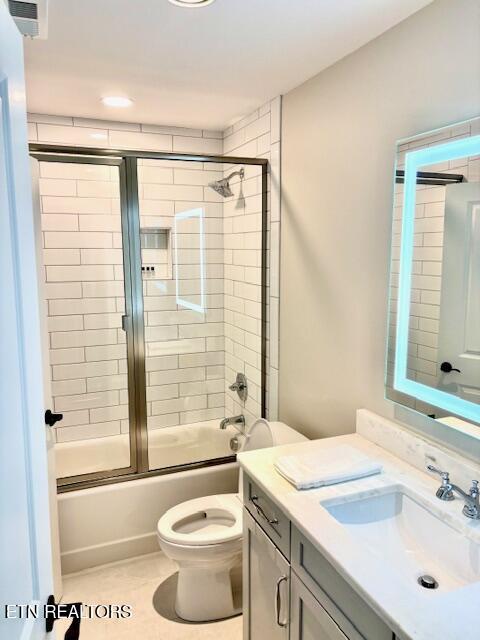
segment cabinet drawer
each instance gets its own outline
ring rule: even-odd
[[[346,636],[353,639],[362,638],[366,640],[392,640],[393,634],[389,628],[370,608],[352,588],[336,571],[317,549],[300,533],[296,527],[292,526],[291,564],[295,572],[341,629]]]
[[[279,549],[286,558],[290,559],[290,521],[267,495],[244,473],[243,486],[244,504],[250,513]]]

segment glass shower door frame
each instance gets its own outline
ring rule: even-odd
[[[69,154],[61,153],[30,153],[40,162],[91,164],[113,166],[118,167],[119,171],[120,203],[124,280],[125,313],[122,317],[122,327],[126,334],[126,349],[128,392],[130,465],[122,468],[110,469],[56,479],[58,488],[68,487],[72,490],[78,488],[79,483],[84,484],[98,483],[105,479],[129,476],[138,471],[137,438],[138,433],[137,400],[135,396],[135,372],[134,368],[135,340],[132,320],[134,295],[132,277],[135,263],[132,259],[131,238],[131,216],[128,209],[127,184],[127,160],[121,157],[91,157],[77,154],[72,149]]]
[[[187,469],[192,469],[217,465],[235,461],[235,455],[160,469],[149,469],[146,388],[143,294],[143,282],[141,269],[135,267],[141,263],[140,222],[138,187],[138,158],[212,163],[254,165],[261,167],[262,196],[261,268],[261,417],[266,418],[267,346],[267,297],[268,275],[267,255],[268,233],[268,195],[267,190],[268,160],[261,158],[252,158],[122,150],[30,143],[30,154],[39,161],[56,162],[69,162],[83,164],[101,164],[119,167],[121,220],[122,224],[122,243],[124,267],[125,313],[121,321],[126,334],[129,413],[130,466],[119,469],[113,469],[57,479],[58,491],[63,492],[141,478],[172,473]]]

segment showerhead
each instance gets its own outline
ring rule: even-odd
[[[235,171],[225,178],[215,181],[211,182],[208,186],[225,198],[230,197],[234,195],[229,183],[234,176],[239,175],[242,181],[244,177],[244,170],[243,168],[238,171]]]
[[[228,178],[223,178],[223,179],[209,183],[209,186],[218,193],[224,197],[230,197],[234,195],[230,187]]]

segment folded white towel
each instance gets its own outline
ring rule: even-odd
[[[275,460],[274,465],[277,471],[299,490],[306,489],[340,483],[375,474],[380,473],[382,469],[382,465],[361,452],[346,445],[339,445],[312,453],[282,456]]]

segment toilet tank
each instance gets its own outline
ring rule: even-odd
[[[240,447],[239,451],[247,451],[275,446],[299,442],[307,440],[307,438],[289,426],[281,422],[270,422],[264,419],[257,419],[247,430],[246,436],[239,436],[240,443]]]

